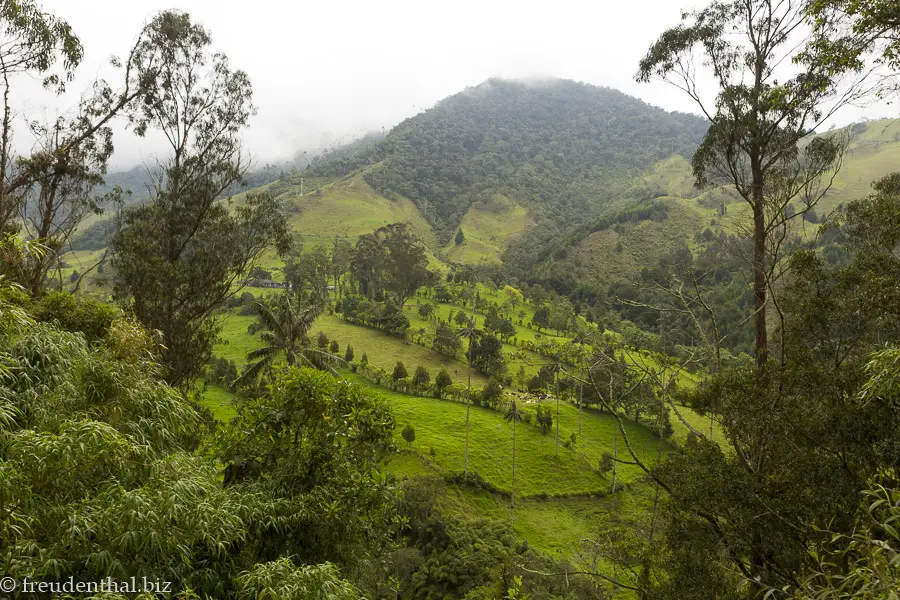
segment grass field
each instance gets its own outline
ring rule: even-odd
[[[443,251],[447,258],[454,262],[477,265],[482,262],[496,264],[500,262],[500,256],[510,243],[536,225],[528,215],[527,211],[513,200],[500,194],[495,194],[488,202],[475,202],[470,206],[460,223],[465,239],[462,244],[457,245],[453,239],[444,247]]]
[[[344,353],[347,343],[354,348],[354,360],[358,362],[361,358],[363,353],[367,354],[369,364],[386,370],[390,372],[398,361],[403,362],[411,377],[418,365],[426,366],[433,380],[441,368],[446,368],[455,383],[465,384],[467,379],[465,362],[449,358],[427,348],[392,337],[377,329],[350,324],[335,316],[323,315],[315,323],[312,330],[313,337],[322,331],[332,340],[337,340],[340,345],[340,352]],[[482,388],[487,382],[487,378],[473,369],[472,374],[472,387]]]
[[[237,414],[233,402],[233,394],[226,389],[218,385],[206,382],[202,397],[202,401],[205,406],[210,409],[216,419],[223,422],[227,422]]]
[[[613,451],[614,420],[611,416],[591,411],[583,412],[582,431],[575,445],[567,448],[561,443],[578,431],[578,408],[562,402],[559,415],[560,445],[557,457],[554,432],[542,434],[536,425],[523,423],[517,424],[516,439],[516,497],[588,495],[608,493],[611,485],[611,476],[599,474],[596,469],[604,451]],[[398,446],[406,446],[399,433],[403,425],[411,423],[417,432],[414,446],[427,455],[433,447],[435,454],[434,462],[444,472],[458,472],[464,470],[466,405],[459,403],[406,395],[376,387],[348,374],[351,379],[378,391],[390,401],[398,425],[396,434]],[[497,488],[507,492],[511,491],[512,443],[512,425],[504,421],[502,412],[470,406],[469,469],[476,472]],[[639,457],[653,463],[660,443],[645,427],[627,422],[626,430]],[[643,473],[637,466],[619,465],[618,481],[623,484],[637,480]],[[545,401],[545,405],[555,411],[555,403]],[[671,448],[663,442],[663,452]],[[619,449],[625,452],[620,438]]]
[[[289,226],[293,232],[301,236],[306,246],[321,243],[330,243],[336,236],[353,240],[362,235],[394,222],[407,222],[415,234],[431,248],[435,247],[434,234],[414,203],[404,198],[389,200],[376,192],[364,181],[362,174],[327,185],[318,190],[299,196],[299,189],[293,189],[283,194],[287,206]]]

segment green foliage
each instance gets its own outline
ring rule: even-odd
[[[219,445],[219,459],[226,465],[225,482],[231,488],[274,497],[278,525],[260,527],[259,534],[265,540],[266,552],[292,556],[308,564],[330,561],[342,565],[354,564],[378,552],[391,524],[390,509],[392,500],[389,486],[371,476],[372,470],[390,450],[394,423],[390,408],[379,398],[368,395],[360,386],[336,379],[325,372],[287,367],[280,370],[266,393],[246,399],[238,408],[238,415],[222,433]]]
[[[788,220],[813,209],[829,188],[828,175],[839,163],[844,149],[838,135],[809,136],[821,124],[822,110],[834,110],[851,99],[854,93],[842,90],[840,74],[816,56],[798,56],[797,26],[808,23],[805,5],[787,3],[774,6],[764,0],[728,4],[713,2],[703,9],[682,14],[682,23],[662,33],[641,61],[636,79],[645,83],[655,77],[669,82],[687,92],[709,118],[711,124],[691,161],[697,186],[728,185],[750,207],[747,230],[751,231],[755,337],[754,349],[759,368],[769,359],[767,307],[771,284],[771,265],[779,263]],[[717,90],[715,104],[708,106],[694,92],[695,72],[682,66],[695,60],[696,52],[702,53],[704,64],[715,79]],[[786,209],[794,199],[803,197],[804,212],[788,216]],[[767,31],[761,44],[756,31]],[[784,63],[792,63],[793,70],[785,70]]]
[[[862,72],[868,61],[878,65],[885,65],[895,72],[900,65],[900,44],[897,34],[900,23],[897,18],[896,8],[890,0],[877,0],[862,2],[855,0],[813,0],[807,10],[814,23],[814,34],[801,56],[804,62],[815,62],[827,68],[831,73]],[[891,89],[893,83],[887,82],[887,90]]]
[[[265,193],[248,193],[240,205],[230,206],[217,201],[219,194],[241,178],[244,168],[239,157],[239,133],[253,112],[251,87],[246,72],[231,69],[224,54],[210,52],[211,35],[182,12],[161,12],[148,25],[134,52],[138,60],[165,65],[155,76],[141,82],[145,96],[131,116],[136,135],[143,136],[150,130],[160,131],[169,142],[172,154],[163,164],[149,203],[126,210],[111,246],[117,276],[114,295],[130,307],[146,327],[163,332],[165,346],[161,356],[169,382],[178,384],[192,380],[208,360],[219,329],[211,313],[238,290],[235,284],[245,277],[263,251],[272,244],[283,254],[290,242],[278,201]]]
[[[338,307],[344,319],[352,323],[367,325],[381,329],[396,337],[403,337],[410,325],[409,319],[403,312],[391,303],[374,301],[364,296],[345,296]]]
[[[404,598],[412,597],[433,600],[446,598],[493,599],[508,597],[510,588],[516,589],[515,598],[596,598],[596,590],[587,580],[575,575],[564,578],[541,574],[571,570],[569,565],[542,556],[517,539],[508,522],[454,516],[442,509],[442,502],[450,493],[450,489],[434,477],[419,476],[403,481],[403,500],[400,506],[400,514],[408,524],[402,539],[402,545],[391,554],[385,578],[391,578],[399,588],[392,592]],[[528,590],[529,594],[519,595],[522,590]]]
[[[323,306],[328,303],[327,285],[334,270],[332,258],[323,246],[317,246],[310,251],[289,256],[284,267],[285,278],[297,295],[305,303],[318,306]],[[268,280],[272,277],[264,277]]]
[[[421,317],[426,319],[433,315],[435,310],[435,305],[427,302],[419,304],[418,309],[418,313]]]
[[[872,221],[870,211],[883,202],[898,205],[898,195],[882,191],[848,210],[849,247],[855,250],[850,264],[830,269],[814,252],[798,252],[791,261],[792,277],[779,302],[785,318],[783,337],[784,363],[761,369],[725,369],[703,384],[693,396],[694,406],[714,413],[726,426],[728,451],[706,439],[692,436],[682,452],[663,462],[656,473],[674,499],[665,525],[675,556],[665,567],[671,577],[663,587],[672,595],[688,589],[699,591],[697,581],[705,581],[703,595],[719,596],[737,588],[733,570],[711,567],[726,546],[734,552],[729,559],[757,590],[794,588],[792,573],[817,568],[817,560],[808,553],[809,542],[823,544],[834,534],[850,535],[863,483],[896,463],[897,449],[894,426],[897,420],[896,351],[871,354],[886,340],[896,345],[900,330],[889,281],[896,281],[900,262],[867,241],[881,237],[897,239],[897,220]],[[740,457],[755,456],[761,468],[752,467]],[[760,510],[771,517],[759,521]]]
[[[66,331],[83,333],[89,342],[104,338],[112,324],[122,313],[114,307],[85,296],[77,296],[64,292],[53,292],[42,297],[35,310],[35,318],[39,321],[53,321],[62,329]]]
[[[469,348],[467,354],[472,365],[483,373],[491,375],[500,375],[506,368],[504,357],[502,351],[502,343],[497,338],[490,334],[485,332],[478,332],[480,333],[469,340]]]
[[[435,351],[452,358],[456,357],[462,347],[462,343],[453,328],[443,324],[439,324],[436,328],[432,347]]]
[[[435,379],[435,386],[437,390],[439,396],[443,394],[444,390],[448,388],[453,383],[452,379],[450,375],[446,369],[442,368],[439,372]]]
[[[454,241],[456,245],[460,245],[465,241],[465,237],[461,228],[459,228],[455,236],[455,240]]]
[[[408,377],[408,373],[405,367],[402,362],[399,361],[398,360],[393,370],[392,377],[395,381]]]
[[[550,309],[546,306],[540,306],[535,311],[531,321],[534,326],[538,328],[539,332],[542,328],[546,328],[550,326]]]
[[[431,379],[426,367],[419,365],[416,369],[415,373],[412,379],[412,384],[420,389],[425,389],[430,385]]]
[[[380,194],[408,197],[423,209],[426,198],[443,242],[449,242],[457,232],[460,220],[474,202],[490,199],[495,193],[504,194],[524,205],[532,215],[539,215],[540,240],[528,239],[535,251],[572,224],[580,224],[596,212],[596,206],[623,191],[642,165],[655,163],[675,151],[689,156],[706,129],[703,120],[691,116],[663,112],[615,91],[562,80],[549,81],[538,84],[493,79],[444,100],[430,110],[399,125],[384,140],[360,152],[352,161],[325,162],[312,170],[312,175],[342,176],[366,166],[365,178]]]
[[[484,406],[496,407],[502,398],[503,394],[502,386],[499,383],[495,378],[491,377],[488,382],[488,383],[482,390],[480,399]]]
[[[236,581],[239,600],[362,600],[366,597],[353,584],[342,578],[336,566],[330,563],[297,566],[289,558],[282,558],[276,561],[255,564],[252,569],[242,574]]]
[[[264,194],[249,196],[246,204],[238,207],[231,213],[208,193],[194,196],[192,191],[161,190],[155,200],[149,204],[126,211],[122,226],[112,244],[114,252],[113,264],[117,270],[116,297],[131,306],[143,325],[163,332],[165,343],[162,359],[167,368],[167,381],[178,382],[192,378],[209,357],[219,327],[211,313],[234,293],[233,283],[245,275],[253,261],[274,241],[283,249],[285,230],[277,203]],[[173,244],[181,250],[173,255],[168,251]]]
[[[407,423],[401,432],[403,438],[410,446],[415,440],[415,431],[411,424]]]
[[[313,348],[307,334],[318,315],[319,308],[315,306],[304,306],[296,308],[290,294],[286,292],[275,297],[272,306],[263,302],[256,302],[260,326],[265,329],[261,336],[266,345],[247,353],[247,366],[237,382],[243,386],[254,382],[267,370],[271,368],[277,358],[283,354],[288,365],[301,365],[334,371],[334,365],[342,360],[333,352],[328,352],[328,337],[322,332],[318,337],[318,348]]]
[[[397,306],[402,309],[406,299],[432,278],[427,268],[428,262],[424,247],[418,237],[412,233],[406,223],[395,223],[380,228],[373,233],[361,236],[355,247],[351,265],[352,270],[359,284],[361,294],[370,297],[377,297],[384,292],[394,292]]]
[[[344,358],[345,362],[349,364],[349,363],[353,361],[354,355],[354,351],[352,347],[348,344],[346,348]]]
[[[552,429],[553,423],[553,414],[550,408],[545,408],[539,404],[536,410],[536,422],[542,434],[546,434]]]

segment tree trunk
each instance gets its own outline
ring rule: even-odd
[[[579,387],[579,412],[578,429],[578,433],[580,437],[582,430],[582,418],[583,396],[583,383]]]
[[[614,427],[613,461],[612,468],[612,480],[611,493],[615,492],[617,469],[617,443],[618,427]],[[615,409],[613,402],[613,394],[612,371],[610,374],[609,389],[608,393],[610,410],[614,411]]]
[[[555,417],[556,421],[555,425],[556,441],[556,455],[558,458],[559,446],[559,391],[558,374],[558,370],[559,366],[557,364],[557,369],[555,375],[556,408],[556,413]]]
[[[753,173],[753,192],[754,244],[753,257],[755,328],[756,329],[755,344],[757,366],[761,367],[766,363],[768,351],[767,344],[767,331],[766,308],[767,295],[765,218],[763,203],[763,178],[758,158],[751,160]]]
[[[513,440],[512,463],[512,475],[511,498],[511,524],[514,523],[514,512],[515,490],[515,469],[516,447],[516,413],[513,416]]]

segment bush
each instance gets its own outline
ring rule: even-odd
[[[403,439],[410,445],[414,442],[416,437],[414,428],[408,423],[407,423],[401,432]]]
[[[329,343],[329,339],[324,332],[320,332],[317,338],[317,344],[319,349],[324,350],[328,347]]]
[[[395,366],[392,374],[392,378],[396,381],[408,377],[408,373],[404,365],[401,361],[398,361]]]
[[[84,296],[75,296],[67,292],[55,292],[46,295],[41,300],[35,312],[35,320],[48,322],[55,321],[61,329],[71,332],[82,332],[88,341],[92,342],[105,337],[112,323],[121,316],[121,312],[115,307]]]
[[[494,408],[498,406],[503,393],[501,385],[495,378],[491,377],[488,382],[487,386],[483,388],[480,397],[483,405]]]
[[[366,353],[364,352],[361,358],[360,363],[361,367],[366,367],[368,364],[368,358]]]
[[[412,379],[412,384],[420,389],[424,389],[429,385],[431,380],[427,368],[419,364]]]
[[[453,382],[451,377],[446,369],[442,368],[435,379],[435,386],[440,398],[443,394],[444,390],[448,388]]]
[[[333,354],[337,354],[339,351],[339,344],[336,340],[332,340],[329,347],[329,351]]]
[[[348,363],[352,362],[352,361],[354,357],[354,352],[352,347],[348,344],[345,351],[344,360]]]

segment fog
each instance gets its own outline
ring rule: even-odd
[[[298,152],[349,141],[370,130],[388,130],[402,120],[431,106],[441,99],[493,76],[512,78],[561,77],[614,88],[669,110],[698,111],[687,96],[664,83],[638,84],[633,79],[638,62],[659,33],[679,21],[681,11],[695,6],[675,0],[521,2],[509,0],[461,0],[450,3],[426,3],[407,0],[294,2],[270,0],[42,0],[43,9],[69,21],[85,46],[85,58],[70,89],[75,93],[100,75],[114,84],[117,74],[107,66],[109,55],[125,56],[143,23],[153,12],[173,7],[185,11],[211,31],[215,49],[227,53],[233,66],[249,72],[258,111],[244,137],[245,145],[258,164],[285,159]],[[17,116],[49,115],[71,108],[78,100],[72,93],[61,99],[42,93],[36,81],[13,88]],[[121,169],[152,158],[165,148],[158,139],[139,140],[119,127],[113,166]],[[835,121],[840,124],[866,117],[899,116],[897,107],[883,106],[844,110]],[[20,132],[16,142],[28,143]]]

